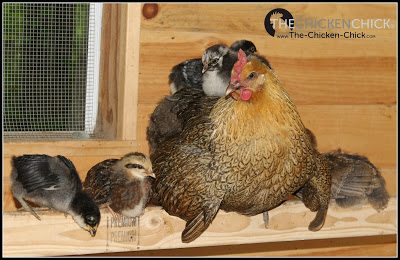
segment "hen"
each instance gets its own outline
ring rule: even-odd
[[[290,195],[302,188],[303,200],[306,206],[318,213],[309,226],[310,230],[318,230],[323,226],[330,198],[331,180],[326,159],[317,151],[293,103],[272,70],[256,57],[247,62],[245,52],[239,51],[240,56],[233,69],[230,86],[227,93],[231,98],[219,98],[209,97],[199,94],[197,90],[187,89],[178,92],[173,96],[177,99],[186,99],[190,105],[175,108],[183,127],[180,133],[164,140],[150,153],[156,178],[153,188],[156,201],[170,214],[188,221],[181,237],[183,242],[191,242],[201,235],[209,226],[219,210],[233,211],[246,215],[256,215],[267,211],[279,205]]]
[[[332,179],[331,196],[339,206],[344,207],[352,206],[367,201],[378,211],[383,209],[387,206],[389,199],[389,195],[385,187],[385,182],[380,172],[366,157],[334,151],[335,152],[323,153],[328,162],[330,175]],[[151,116],[147,132],[147,137],[150,147],[150,153],[157,149],[165,141],[175,136],[179,136],[183,129],[185,121],[189,118],[195,117],[198,112],[208,116],[212,107],[219,98],[213,97],[207,97],[203,91],[192,89],[179,91],[172,96],[164,98],[158,105]],[[311,141],[314,148],[317,149],[317,141],[315,136],[310,129],[305,129]],[[264,212],[264,219],[266,226],[268,223],[268,212]],[[302,189],[293,194],[298,197],[302,197]],[[181,117],[183,110],[186,116]],[[233,44],[230,48],[236,48]]]

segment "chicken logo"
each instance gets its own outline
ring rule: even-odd
[[[272,10],[266,15],[264,22],[264,25],[266,30],[270,35],[274,37],[277,30],[281,33],[288,32],[289,30],[293,30],[294,24],[294,19],[291,13],[285,9],[281,8],[277,8]]]

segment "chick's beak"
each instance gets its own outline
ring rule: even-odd
[[[203,75],[208,69],[208,65],[206,62],[203,66],[202,73]]]
[[[88,226],[88,230],[91,236],[94,237],[95,236],[97,231],[98,225],[97,225],[94,227]]]
[[[156,177],[153,171],[148,171],[147,174],[147,176],[149,176],[155,179]]]

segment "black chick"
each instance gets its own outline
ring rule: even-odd
[[[11,188],[13,195],[20,203],[24,209],[30,212],[39,220],[41,219],[32,208],[28,205],[26,201],[32,202],[40,206],[48,207],[71,215],[76,223],[82,228],[89,232],[91,236],[95,236],[100,220],[100,212],[98,207],[94,202],[82,189],[82,184],[75,167],[71,161],[65,157],[60,155],[53,157],[42,154],[35,154],[31,155],[25,155],[17,157],[12,156]]]
[[[328,160],[332,179],[331,194],[337,204],[342,207],[349,207],[360,204],[368,201],[378,212],[386,208],[389,200],[389,195],[385,187],[385,181],[378,169],[366,157],[354,154],[343,153],[339,148],[339,150],[323,154]]]
[[[183,88],[188,87],[200,89],[203,89],[203,63],[202,59],[198,58],[188,60],[174,66],[171,71],[169,75],[169,82],[171,94],[173,94]],[[250,55],[251,54],[256,52],[256,48],[254,44],[250,41],[246,40],[240,40],[235,42],[231,45],[232,51],[236,52],[240,49],[244,50],[246,54]],[[224,53],[214,53],[212,48],[214,47],[212,46],[206,50],[203,55],[206,54],[211,58],[219,59],[224,56],[218,56],[212,54],[225,55]],[[212,68],[218,65],[218,63],[213,63],[213,60],[208,60],[206,66]],[[224,46],[223,44],[218,46]],[[209,93],[212,94],[213,92]]]
[[[237,40],[239,41],[235,41],[230,47],[230,49],[236,52],[238,52],[240,48],[241,49],[248,55],[256,53],[257,51],[256,47],[254,43],[248,40]]]
[[[147,204],[151,197],[151,188],[152,182],[155,177],[152,171],[152,166],[150,160],[142,153],[135,152],[127,154],[119,159],[109,159],[101,162],[92,167],[88,172],[87,176],[84,183],[84,189],[93,199],[98,206],[103,205],[107,206],[113,215],[120,214],[129,217],[136,217],[142,215]]]

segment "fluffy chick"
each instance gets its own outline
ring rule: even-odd
[[[98,205],[106,205],[115,216],[115,213],[128,217],[136,217],[142,215],[145,207],[151,198],[151,188],[152,182],[155,177],[152,171],[152,166],[150,160],[142,153],[135,152],[127,154],[120,159],[109,159],[97,164],[90,169],[84,183],[84,189],[94,200]]]
[[[20,203],[24,209],[30,212],[39,220],[41,219],[27,203],[26,201],[32,202],[40,206],[48,207],[71,215],[76,223],[82,228],[89,232],[91,236],[95,236],[100,220],[100,212],[98,207],[90,197],[86,193],[82,191],[82,184],[75,167],[71,161],[65,157],[60,155],[53,157],[42,154],[35,154],[31,155],[24,155],[12,158],[11,189],[13,195]]]
[[[178,64],[173,67],[169,76],[169,82],[171,93],[173,94],[183,88],[187,87],[199,89],[203,89],[203,62],[201,58],[197,58],[195,59],[191,59]],[[245,40],[240,40],[233,43],[230,47],[233,47],[232,51],[237,52],[240,48],[244,51],[249,55],[255,53],[256,49],[255,45],[251,41]],[[213,56],[213,45],[212,47],[207,48],[202,56],[207,55],[211,58],[223,58],[223,56],[218,56],[220,57]],[[207,62],[206,66],[212,68],[218,65],[211,60]],[[222,55],[224,53],[218,53]],[[220,46],[225,46],[223,45],[217,45]]]
[[[385,181],[377,167],[370,162],[367,157],[355,154],[344,153],[340,150],[330,152],[324,154],[328,161],[332,178],[332,185],[331,194],[337,204],[342,207],[349,207],[360,204],[368,201],[378,212],[386,208],[389,200],[389,194],[386,189],[385,185]]]

